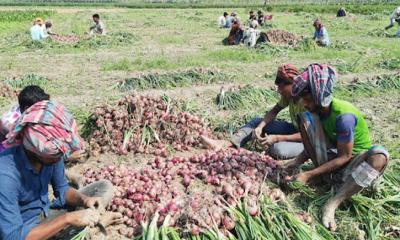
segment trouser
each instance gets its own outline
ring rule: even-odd
[[[93,197],[97,197],[101,198],[101,202],[104,207],[106,207],[111,201],[113,196],[114,190],[114,188],[111,182],[107,180],[101,180],[92,183],[78,190],[78,192],[86,196]],[[59,216],[67,212],[69,210],[65,209],[50,209],[47,217],[42,220],[46,222],[50,221]],[[73,210],[75,209],[70,209]]]
[[[288,159],[293,158],[300,154],[304,149],[302,142],[279,142],[272,145],[268,150],[269,154],[276,159]],[[231,141],[236,147],[242,147],[250,141],[255,139],[253,132],[255,128],[257,128],[263,119],[261,118],[254,118],[249,122],[238,130],[236,134],[232,136]],[[294,125],[285,121],[274,120],[263,128],[263,134],[280,135],[289,135],[294,134],[298,132],[294,126]]]
[[[374,146],[369,149],[352,157],[349,163],[340,169],[326,175],[322,176],[325,181],[335,186],[338,190],[342,184],[351,176],[358,185],[364,188],[374,185],[382,174],[384,170],[380,172],[376,170],[366,162],[373,154],[383,154],[389,161],[389,153],[381,146]],[[312,161],[316,168],[337,157],[337,149],[333,147],[333,146],[326,137],[324,132],[318,115],[306,112],[299,115],[299,126],[304,145],[305,151]]]

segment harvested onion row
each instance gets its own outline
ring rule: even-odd
[[[164,101],[161,97],[153,97],[134,95],[129,95],[120,100],[117,106],[105,105],[96,109],[92,119],[95,126],[89,140],[90,148],[90,153],[95,156],[107,152],[113,152],[125,155],[129,152],[140,153],[150,153],[159,156],[167,157],[167,145],[178,151],[188,150],[192,147],[196,147],[200,146],[199,135],[211,136],[211,130],[207,128],[202,120],[198,117],[186,112],[177,112],[171,107],[169,102]]]
[[[168,217],[168,225],[178,227],[193,234],[199,234],[206,229],[219,228],[222,233],[227,233],[235,227],[235,218],[226,210],[231,207],[235,207],[241,198],[249,199],[248,210],[250,214],[254,216],[259,214],[258,196],[264,179],[272,175],[277,166],[274,160],[269,156],[242,150],[231,150],[208,152],[203,154],[185,158],[181,157],[164,158],[157,156],[141,169],[135,169],[124,165],[116,166],[112,165],[104,167],[97,171],[89,169],[84,173],[87,183],[102,179],[110,180],[117,189],[109,209],[113,211],[118,211],[124,215],[124,222],[127,228],[120,233],[130,237],[141,233],[141,222],[150,222],[157,211],[158,215],[157,225],[167,224],[163,221]],[[266,189],[273,195],[276,201],[277,191]]]

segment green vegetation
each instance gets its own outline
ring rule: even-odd
[[[32,74],[27,74],[19,78],[13,78],[7,79],[6,78],[5,83],[16,89],[21,89],[27,86],[32,85],[37,85],[43,87],[41,88],[46,88],[46,86],[49,80],[45,77],[30,73]]]
[[[0,23],[20,22],[21,21],[29,21],[33,22],[35,18],[41,16],[39,17],[45,18],[50,16],[55,13],[52,11],[48,11],[28,10],[21,11],[19,10],[13,10],[9,11],[0,11]]]
[[[213,84],[228,81],[231,77],[223,73],[218,70],[206,69],[199,68],[197,69],[191,69],[183,71],[179,71],[175,72],[147,74],[136,77],[126,79],[118,84],[118,88],[122,91],[138,90],[151,89],[167,89],[179,87],[185,87],[197,85],[202,84]]]
[[[254,108],[254,105],[259,105],[257,104],[265,105],[267,104],[277,100],[278,94],[274,91],[266,89],[254,87],[248,85],[244,87],[237,89],[230,89],[226,90],[221,88],[221,92],[218,95],[216,100],[217,104],[221,109],[230,110],[237,110],[241,109],[242,110]]]

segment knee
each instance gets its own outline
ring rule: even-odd
[[[285,148],[284,148],[278,144],[273,144],[269,149],[268,151],[270,156],[274,158],[274,159],[285,160],[290,158],[290,155],[289,157],[286,150],[285,152]]]
[[[388,162],[388,161],[387,157],[383,154],[375,154],[371,156],[367,159],[368,164],[378,171],[381,172],[384,170]]]

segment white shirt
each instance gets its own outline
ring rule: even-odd
[[[221,28],[226,26],[226,18],[224,16],[220,16],[218,22],[219,27],[221,27]]]
[[[394,11],[391,16],[392,19],[396,19],[400,18],[400,6],[398,7],[394,10]]]

